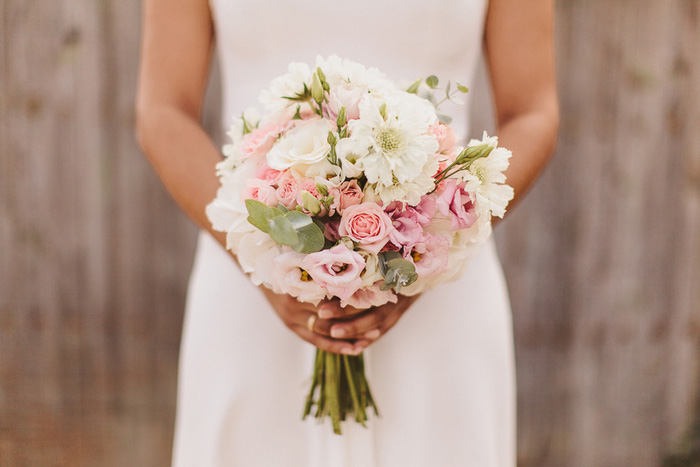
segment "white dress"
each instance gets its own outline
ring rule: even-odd
[[[334,435],[329,425],[318,425],[314,419],[300,420],[313,363],[314,348],[287,329],[267,303],[262,294],[235,265],[227,253],[206,233],[201,233],[189,289],[181,352],[173,465],[180,466],[305,466],[314,467],[515,466],[515,380],[511,312],[501,267],[492,241],[484,246],[461,279],[423,294],[388,333],[366,351],[369,380],[382,417],[373,417],[366,429],[345,421],[342,436]],[[314,62],[316,55],[336,55],[382,69],[391,79],[411,81],[432,74],[470,86],[481,47],[486,0],[355,0],[211,0],[223,76],[225,122],[256,102],[258,93],[292,61]],[[462,107],[452,126],[467,133],[467,111]]]

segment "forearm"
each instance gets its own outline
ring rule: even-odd
[[[558,112],[555,105],[551,105],[547,108],[521,114],[499,124],[498,134],[499,138],[499,145],[512,151],[513,155],[510,160],[510,165],[506,172],[507,183],[514,188],[514,199],[509,203],[508,211],[512,211],[513,207],[520,201],[544,168],[554,151],[558,129]]]
[[[225,246],[225,233],[213,231],[205,213],[205,206],[214,199],[219,183],[215,173],[215,165],[221,158],[219,151],[201,126],[192,116],[174,107],[161,106],[138,110],[137,131],[140,145],[154,169],[173,198],[186,214],[201,228],[209,231],[221,244]]]

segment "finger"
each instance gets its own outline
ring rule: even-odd
[[[365,337],[365,333],[378,329],[383,322],[391,315],[395,314],[400,315],[400,312],[394,307],[378,307],[358,316],[357,318],[346,320],[334,323],[330,329],[330,337],[343,339],[354,338],[360,338]],[[398,320],[398,315],[393,321]]]
[[[305,327],[300,327],[298,326],[292,329],[296,333],[303,339],[320,349],[333,353],[351,355],[357,355],[361,350],[355,348],[352,343],[342,340],[338,340],[325,337],[313,332],[308,331]]]
[[[318,312],[320,317],[326,319],[339,319],[349,317],[366,311],[366,309],[359,309],[348,305],[344,307],[341,306],[339,300],[331,300],[319,305]]]

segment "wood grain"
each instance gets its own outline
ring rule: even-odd
[[[692,465],[693,447],[700,446],[700,163],[700,4],[695,0],[654,1],[650,0],[560,0],[557,5],[557,54],[563,123],[557,153],[535,189],[498,229],[497,236],[512,295],[516,331],[519,395],[519,464],[525,466],[615,466]],[[180,326],[196,230],[172,203],[140,153],[133,135],[133,102],[137,74],[140,4],[137,0],[2,1],[0,9],[0,465],[167,465],[170,458]],[[204,124],[218,134],[218,86],[212,82]],[[479,100],[487,100],[486,89],[472,88]],[[473,126],[489,126],[482,112]]]

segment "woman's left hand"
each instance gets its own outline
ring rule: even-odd
[[[356,351],[363,350],[384,335],[389,329],[393,327],[418,296],[407,296],[399,295],[397,303],[390,303],[377,307],[361,310],[351,307],[341,307],[338,300],[329,300],[318,305],[318,316],[314,328],[314,332],[337,339],[350,340],[355,339],[354,347]]]

